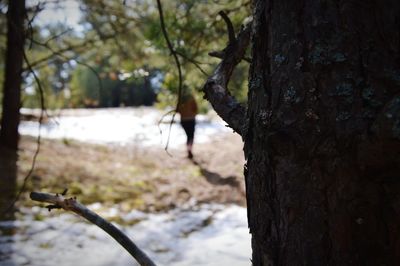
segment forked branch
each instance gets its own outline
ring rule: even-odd
[[[35,201],[51,204],[48,206],[49,210],[54,209],[63,209],[67,211],[71,211],[86,219],[99,227],[109,234],[112,237],[134,257],[140,265],[147,266],[155,266],[155,263],[140,249],[134,244],[132,240],[127,237],[124,233],[112,224],[100,216],[90,210],[73,198],[66,198],[62,195],[58,194],[54,195],[46,193],[34,192],[30,193],[30,198]]]
[[[250,40],[250,32],[251,28],[250,24],[243,26],[237,36],[235,37],[232,24],[227,15],[221,11],[220,14],[226,23],[229,37],[229,42],[227,46],[224,50],[216,52],[210,52],[209,55],[223,59],[216,68],[214,72],[208,79],[203,88],[205,94],[205,98],[209,100],[215,110],[222,119],[226,121],[233,130],[242,135],[243,130],[246,123],[245,116],[245,107],[240,104],[229,92],[227,87],[233,71],[237,64],[243,59]]]

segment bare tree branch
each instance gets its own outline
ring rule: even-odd
[[[49,44],[51,41],[55,40],[68,33],[72,31],[73,29],[74,28],[69,28],[57,34],[52,36],[45,41],[45,44]]]
[[[177,51],[176,52],[177,54],[186,60],[194,65],[200,72],[206,76],[210,76],[209,75],[200,65],[201,63],[181,52]]]
[[[215,57],[221,59],[223,59],[225,55],[225,51],[224,50],[222,51],[212,51],[207,54],[210,56]]]
[[[34,33],[32,24],[37,15],[44,9],[43,3],[40,3],[40,2],[34,7],[32,7],[32,10],[28,9],[30,8],[25,8],[25,14],[27,22],[28,27],[27,29],[27,33],[25,33],[29,36],[31,36],[30,40],[32,40],[33,33]],[[28,17],[28,12],[33,10],[33,14],[31,18]],[[32,41],[30,41],[29,46],[30,49],[32,46]]]
[[[167,33],[165,24],[164,19],[162,7],[160,0],[157,0],[157,5],[159,13],[161,28],[168,47],[175,60],[176,65],[178,70],[179,81],[178,92],[178,100],[176,110],[180,104],[181,96],[182,92],[183,78],[182,74],[181,65],[177,54],[169,38],[168,33]]]
[[[229,92],[227,87],[233,71],[236,66],[244,57],[245,52],[250,40],[250,35],[251,27],[249,23],[241,28],[237,38],[233,38],[234,34],[230,33],[228,46],[222,52],[213,52],[209,54],[222,58],[222,60],[213,73],[208,79],[203,88],[205,94],[205,98],[209,100],[216,112],[220,115],[223,120],[225,120],[232,129],[241,135],[246,124],[245,115],[245,109]],[[229,19],[224,19],[227,25],[229,31],[231,31],[231,24]]]
[[[86,219],[99,227],[107,233],[112,237],[126,250],[135,258],[140,265],[147,266],[155,266],[156,264],[129,238],[120,230],[112,224],[94,212],[90,210],[73,198],[66,198],[62,195],[57,194],[53,195],[46,193],[34,192],[30,192],[30,198],[35,201],[51,204],[47,207],[49,210],[54,209],[63,209],[67,211],[71,211]]]
[[[165,24],[164,19],[162,5],[160,0],[157,0],[157,4],[159,15],[161,27],[162,31],[168,47],[175,60],[176,65],[178,70],[179,83],[178,84],[178,98],[175,110],[174,111],[170,125],[169,130],[167,142],[165,149],[168,153],[168,149],[170,134],[173,122],[179,106],[180,106],[183,87],[183,79],[181,65],[179,60],[178,55],[171,42],[168,35]]]
[[[236,38],[233,25],[231,21],[224,11],[219,11],[219,13],[218,13],[224,20],[227,26],[228,35],[229,39],[229,43],[234,43],[236,40]]]
[[[48,42],[42,43],[33,39],[31,40],[34,44],[42,46],[46,48],[52,52],[51,54],[31,63],[32,68],[34,68],[38,65],[52,58],[56,55],[59,55],[65,52],[73,51],[77,51],[75,49],[85,48],[97,42],[99,40],[94,39],[88,40],[79,44],[74,44],[76,45],[70,44],[63,48],[61,48],[56,51],[52,48],[50,46]],[[111,35],[107,37],[109,38],[113,38],[114,36],[115,35]],[[26,70],[25,68],[24,71]]]

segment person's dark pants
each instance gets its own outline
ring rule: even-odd
[[[195,128],[195,119],[192,119],[188,120],[183,120],[182,119],[181,124],[187,136],[187,145],[191,145],[193,144]]]

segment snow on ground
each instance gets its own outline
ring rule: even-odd
[[[164,213],[150,214],[134,211],[122,215],[121,219],[131,226],[121,227],[158,265],[227,265],[231,266],[250,265],[251,246],[246,219],[246,209],[235,205],[201,204],[189,204],[187,208],[175,209]],[[81,217],[55,211],[48,213],[46,209],[35,208],[22,210],[16,221],[8,222],[0,222],[0,265],[9,266],[25,265],[40,266],[62,266],[77,265],[81,266],[136,265],[130,255],[109,236],[97,227],[83,221]],[[101,144],[135,145],[164,147],[168,137],[169,122],[172,116],[166,117],[165,122],[161,124],[162,136],[158,127],[159,121],[165,112],[149,107],[135,108],[88,109],[62,110],[59,116],[50,119],[43,125],[41,134],[43,138],[70,139]],[[206,142],[215,137],[224,137],[222,133],[231,131],[224,122],[214,115],[208,116],[199,115],[197,123],[195,141],[199,143]],[[174,123],[171,128],[169,147],[173,148],[182,147],[186,140],[183,130],[178,123]],[[22,121],[19,129],[21,134],[35,136],[38,132],[38,122]],[[116,207],[105,212],[106,217],[121,215]],[[101,211],[101,204],[90,205],[93,210]],[[32,113],[32,110],[21,110],[25,113]],[[178,114],[175,121],[179,122]]]
[[[251,250],[250,245],[250,237],[247,227],[245,209],[234,205],[226,206],[214,204],[205,204],[185,209],[176,209],[162,214],[147,214],[136,211],[123,215],[123,220],[140,221],[134,225],[121,228],[159,265],[227,265],[231,266],[250,265]],[[82,221],[82,218],[69,214],[50,213],[36,207],[32,212],[49,217],[42,221],[36,221],[31,211],[23,215],[23,219],[12,222],[0,222],[0,229],[13,232],[13,235],[0,234],[0,265],[9,266],[23,265],[42,266],[49,266],[56,265],[60,266],[75,265],[85,266],[112,265],[137,265],[130,255],[109,236],[97,227],[93,225]]]
[[[143,146],[165,146],[168,138],[171,118],[171,115],[165,117],[164,122],[159,124],[160,120],[166,112],[158,110],[152,107],[142,107],[138,108],[119,108],[97,109],[77,109],[61,110],[58,115],[42,125],[41,135],[45,138],[62,139],[73,139],[85,142],[99,143],[137,144]],[[197,115],[197,121],[195,139],[196,143],[204,143],[217,134],[230,131],[222,120],[214,115]],[[179,123],[179,115],[176,115],[175,122],[171,128],[169,140],[169,147],[175,148],[185,143],[186,139],[184,132]],[[35,136],[38,134],[38,122],[32,121],[22,121],[19,128],[19,134]],[[32,110],[27,109],[23,109],[22,113],[32,113]]]

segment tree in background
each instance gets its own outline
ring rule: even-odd
[[[216,110],[243,139],[246,160],[245,172],[249,227],[252,235],[252,265],[400,265],[400,204],[400,126],[400,32],[400,2],[395,0],[377,1],[276,1],[256,0],[253,4],[253,21],[251,29],[243,29],[237,38],[232,32],[228,47],[224,51],[224,59],[204,86],[204,91]],[[248,109],[243,108],[225,89],[233,67],[242,58],[250,31],[252,52],[249,82]]]
[[[150,83],[150,79],[157,73],[156,69],[151,72],[142,69],[129,73],[121,73],[104,62],[97,65],[94,71],[83,66],[78,66],[72,74],[72,81],[70,85],[72,96],[71,102],[73,107],[78,107],[82,106],[89,107],[110,107],[152,105],[156,99],[156,87]]]
[[[25,0],[17,0],[15,1],[9,1],[7,16],[7,46],[5,66],[5,75],[3,88],[2,115],[0,137],[0,145],[9,149],[17,150],[18,146],[18,138],[19,110],[21,102],[21,91],[23,60],[25,33],[24,27],[25,15]]]
[[[21,90],[22,76],[21,78],[24,56],[24,45],[25,33],[24,29],[25,11],[25,0],[13,0],[8,2],[7,21],[7,45],[5,57],[5,65],[3,91],[0,137],[0,219],[6,219],[11,217],[13,213],[6,210],[15,195],[16,180],[17,174],[17,152],[19,139],[18,128],[20,117],[19,111],[21,102]]]

